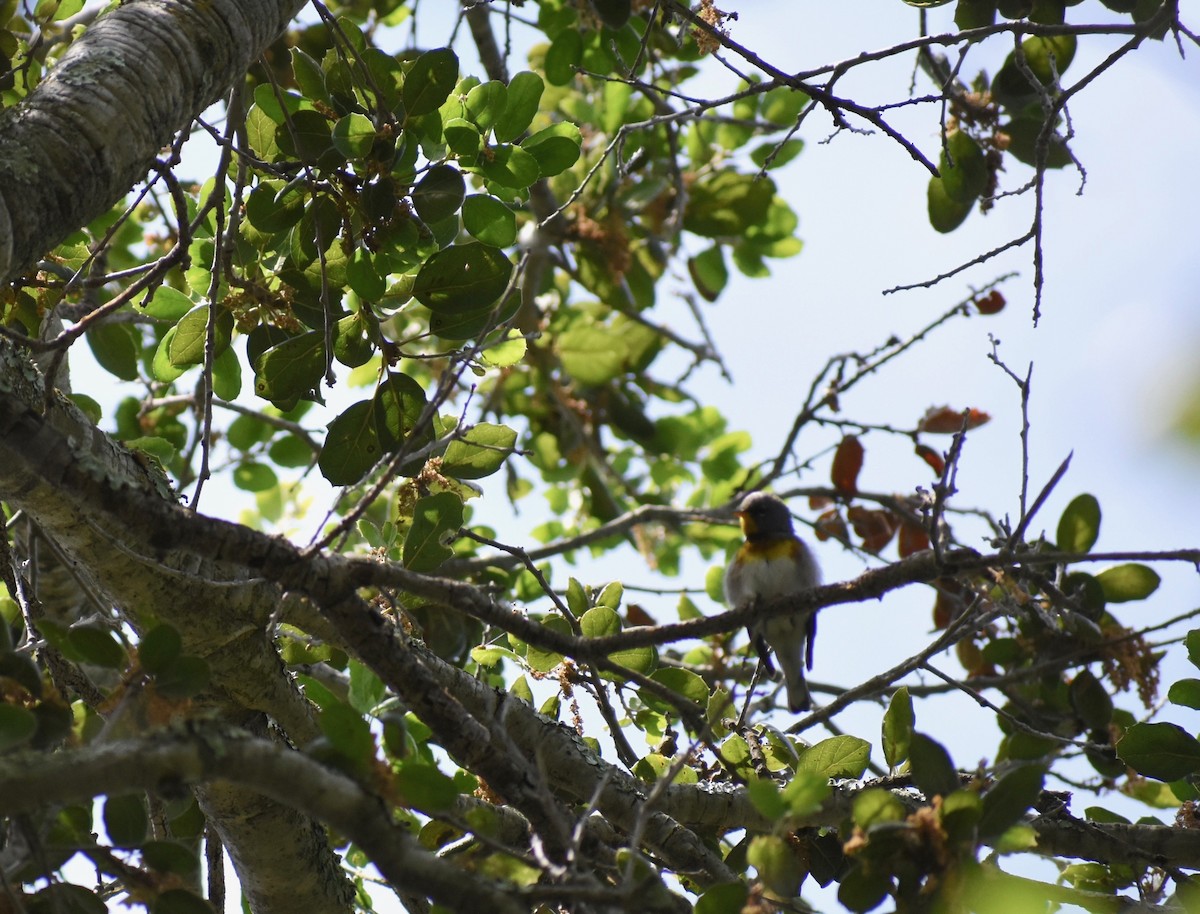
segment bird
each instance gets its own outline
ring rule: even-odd
[[[731,608],[738,608],[753,600],[768,600],[803,592],[820,584],[821,572],[812,552],[794,533],[791,515],[785,503],[776,496],[763,492],[753,492],[743,497],[736,512],[745,540],[727,566],[724,581],[725,600]],[[773,670],[768,654],[773,649],[784,679],[789,709],[793,714],[812,707],[804,671],[812,668],[812,655],[816,626],[815,610],[753,622],[749,628],[751,641],[768,671]]]

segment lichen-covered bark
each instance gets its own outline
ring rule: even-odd
[[[164,144],[240,77],[304,4],[290,0],[134,0],[97,21],[23,103],[0,114],[0,273],[7,281],[27,269],[68,234],[107,210],[147,173]],[[44,399],[35,370],[22,354],[5,344],[0,355],[0,398],[5,401],[2,435],[26,460],[10,450],[0,463],[0,499],[27,514],[97,592],[136,621],[148,614],[178,627],[189,650],[208,659],[214,686],[204,700],[215,714],[240,721],[268,714],[300,745],[316,733],[311,709],[286,674],[266,632],[266,620],[280,600],[279,589],[234,568],[181,553],[149,553],[134,531],[118,529],[55,485],[64,475],[84,474],[115,499],[123,493],[168,505],[174,498],[167,487],[62,398]],[[354,894],[320,826],[287,807],[239,786],[209,786],[199,798],[224,839],[257,912],[295,910],[296,887],[303,885],[306,911],[348,911]]]
[[[21,274],[70,233],[106,211],[146,175],[163,146],[241,76],[305,3],[296,0],[132,0],[100,19],[79,39],[42,83],[21,104],[0,113],[0,279],[7,281]]]

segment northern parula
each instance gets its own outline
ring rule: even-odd
[[[769,600],[809,589],[820,584],[820,569],[810,550],[794,533],[791,515],[785,503],[775,496],[762,492],[753,492],[744,497],[736,512],[745,540],[727,567],[724,582],[725,598],[731,608],[737,608],[752,600]],[[816,627],[816,612],[803,612],[754,623],[749,629],[751,640],[767,669],[772,670],[768,649],[773,649],[784,677],[789,709],[796,713],[812,707],[804,670],[812,668],[812,653]]]

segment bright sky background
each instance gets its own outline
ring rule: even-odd
[[[1032,361],[1031,488],[1035,493],[1072,449],[1075,460],[1030,532],[1053,531],[1064,505],[1080,491],[1096,494],[1104,512],[1100,549],[1164,549],[1196,545],[1200,503],[1200,454],[1172,443],[1166,431],[1197,368],[1193,353],[1200,338],[1195,217],[1200,208],[1194,151],[1200,147],[1200,90],[1194,45],[1183,62],[1171,41],[1149,42],[1082,93],[1070,107],[1078,136],[1071,145],[1089,173],[1083,196],[1073,169],[1049,174],[1046,201],[1046,286],[1040,325],[1032,328],[1032,248],[1026,247],[930,289],[883,297],[882,289],[929,278],[1025,232],[1032,218],[1032,196],[1004,199],[987,218],[976,212],[949,237],[933,232],[925,215],[926,172],[887,137],[843,133],[822,144],[832,130],[827,116],[810,117],[802,134],[807,149],[774,178],[800,218],[803,254],[775,263],[770,281],[736,281],[706,314],[734,378],[732,386],[710,371],[698,374],[690,388],[754,436],[754,457],[767,458],[779,448],[813,376],[833,353],[871,350],[893,333],[904,338],[988,281],[1013,269],[1022,274],[1002,287],[1010,306],[998,316],[955,321],[844,400],[846,415],[910,425],[931,405],[973,406],[991,413],[994,421],[969,436],[959,477],[958,504],[1016,516],[1020,465],[1020,403],[1015,386],[988,358],[990,333],[1002,340],[1000,355],[1020,375]],[[917,12],[899,0],[841,3],[818,0],[722,0],[722,8],[740,13],[731,36],[783,69],[797,71],[887,46],[917,34]],[[932,592],[913,587],[879,603],[836,607],[822,615],[813,677],[850,686],[921,649],[929,639]],[[970,767],[995,747],[993,716],[962,697],[919,706],[917,725],[946,742],[959,765]],[[839,84],[840,93],[868,105],[905,97],[914,65],[909,57],[861,67]],[[1200,606],[1195,570],[1170,565],[1157,595],[1117,614],[1132,626]],[[928,485],[908,447],[881,444],[870,436],[861,487],[892,490],[901,479]],[[509,543],[528,542],[524,532],[544,519],[532,504],[514,518],[499,482],[484,483],[488,494],[478,512]],[[934,159],[938,148],[936,109],[896,111],[888,120]],[[652,573],[630,562],[591,564],[584,556],[572,573],[595,585],[619,574],[632,583],[652,583]],[[828,581],[852,578],[864,567],[858,559],[827,542],[817,549]],[[1118,44],[1089,37],[1065,76],[1071,84]],[[877,740],[877,713],[854,708],[838,719],[846,730]],[[969,58],[962,75],[997,70],[1007,47],[1001,43]],[[1115,20],[1096,0],[1087,0],[1067,13],[1071,21]],[[205,512],[237,516],[227,489],[205,494]],[[670,620],[675,598],[639,598],[656,617]],[[1164,717],[1195,731],[1200,725],[1194,712],[1171,707]],[[930,31],[949,30],[953,5],[930,12]],[[1004,187],[1026,182],[1031,170],[1011,160]],[[1188,667],[1178,648],[1165,670],[1168,682]],[[706,568],[692,564],[680,584],[702,586]],[[716,94],[733,88],[733,77],[722,73],[709,83]],[[432,46],[443,33],[422,21],[422,45]],[[800,439],[798,453],[816,453],[825,441]],[[825,470],[787,485],[825,484]],[[1192,0],[1180,7],[1200,25],[1200,5]],[[681,308],[675,329],[693,337]],[[813,515],[798,498],[791,507],[803,519]],[[313,523],[329,498],[319,493]]]

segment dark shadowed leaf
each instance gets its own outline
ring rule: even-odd
[[[1035,765],[1024,765],[1007,774],[984,794],[982,813],[978,826],[980,836],[985,838],[1000,835],[1012,825],[1016,824],[1040,796],[1044,781],[1045,770]]]
[[[357,401],[329,423],[327,436],[318,461],[323,476],[333,485],[351,485],[359,481],[378,461],[381,455],[381,450],[377,435],[372,401]]]
[[[256,376],[255,391],[260,397],[277,402],[288,402],[308,392],[317,386],[325,370],[325,351],[323,334],[318,331],[310,331],[285,341],[265,351],[254,363]]]
[[[125,847],[137,846],[145,840],[148,828],[148,820],[143,799],[140,794],[128,794],[120,796],[110,796],[104,801],[103,818],[106,831],[114,844]]]
[[[434,254],[421,267],[413,287],[413,295],[421,303],[436,313],[457,314],[491,307],[506,289],[514,266],[498,248],[473,242],[449,247]]]
[[[439,165],[430,169],[413,190],[412,195],[413,204],[418,214],[425,223],[437,222],[452,216],[458,212],[463,203],[465,192],[465,183],[461,173],[457,168],[449,165]]]
[[[948,752],[940,743],[920,732],[914,732],[910,745],[909,759],[915,783],[925,796],[930,799],[936,795],[947,796],[959,788],[959,777]]]

